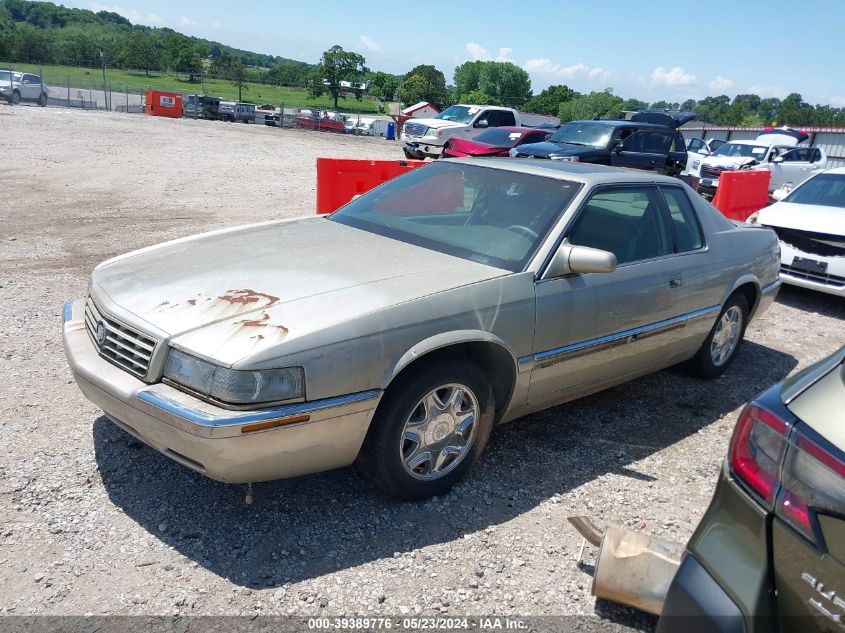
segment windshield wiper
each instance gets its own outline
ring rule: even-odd
[[[573,145],[591,147],[591,145],[584,143],[572,141],[557,141],[555,142],[562,143],[571,144]]]

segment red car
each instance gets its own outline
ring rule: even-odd
[[[450,138],[444,148],[443,156],[448,157],[469,157],[498,156],[507,157],[510,149],[521,144],[543,142],[552,134],[553,130],[524,127],[496,127],[485,131],[473,139]]]

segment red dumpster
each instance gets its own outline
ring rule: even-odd
[[[712,203],[725,216],[730,219],[744,222],[753,213],[768,205],[768,192],[771,172],[767,170],[752,170],[732,171],[726,170],[721,172],[718,183],[717,191]]]
[[[145,91],[145,111],[147,115],[180,118],[182,115],[182,95],[174,92],[166,92],[151,90]]]
[[[348,202],[356,195],[362,194],[391,179],[425,164],[425,161],[403,160],[373,160],[317,158],[317,214],[331,213]]]

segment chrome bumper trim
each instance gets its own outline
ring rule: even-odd
[[[217,427],[234,426],[280,419],[299,415],[308,414],[378,398],[381,394],[381,390],[372,390],[316,401],[299,403],[258,411],[232,412],[232,415],[220,416],[186,406],[168,397],[149,390],[145,390],[138,393],[138,398],[149,405],[200,427]]]
[[[770,294],[778,290],[782,284],[782,280],[780,278],[767,285],[761,289],[761,294],[764,295]]]

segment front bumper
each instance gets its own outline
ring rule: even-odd
[[[416,158],[422,159],[428,157],[437,157],[441,155],[443,151],[443,147],[438,145],[430,144],[420,141],[410,141],[403,139],[403,149],[409,154]]]
[[[781,269],[780,278],[786,283],[839,296],[845,298],[845,257],[827,257],[806,253],[797,249],[788,243],[781,241]],[[805,268],[800,269],[793,266],[796,257],[817,261],[826,265],[825,270],[812,271]]]
[[[244,483],[285,478],[347,466],[356,459],[382,392],[378,390],[254,411],[234,411],[217,407],[162,383],[147,384],[102,358],[86,330],[84,322],[84,299],[66,303],[63,315],[63,339],[65,352],[76,382],[85,396],[104,411],[107,417],[133,436],[174,460],[213,479],[229,483]],[[261,430],[251,430],[255,425],[264,423],[275,426]]]

